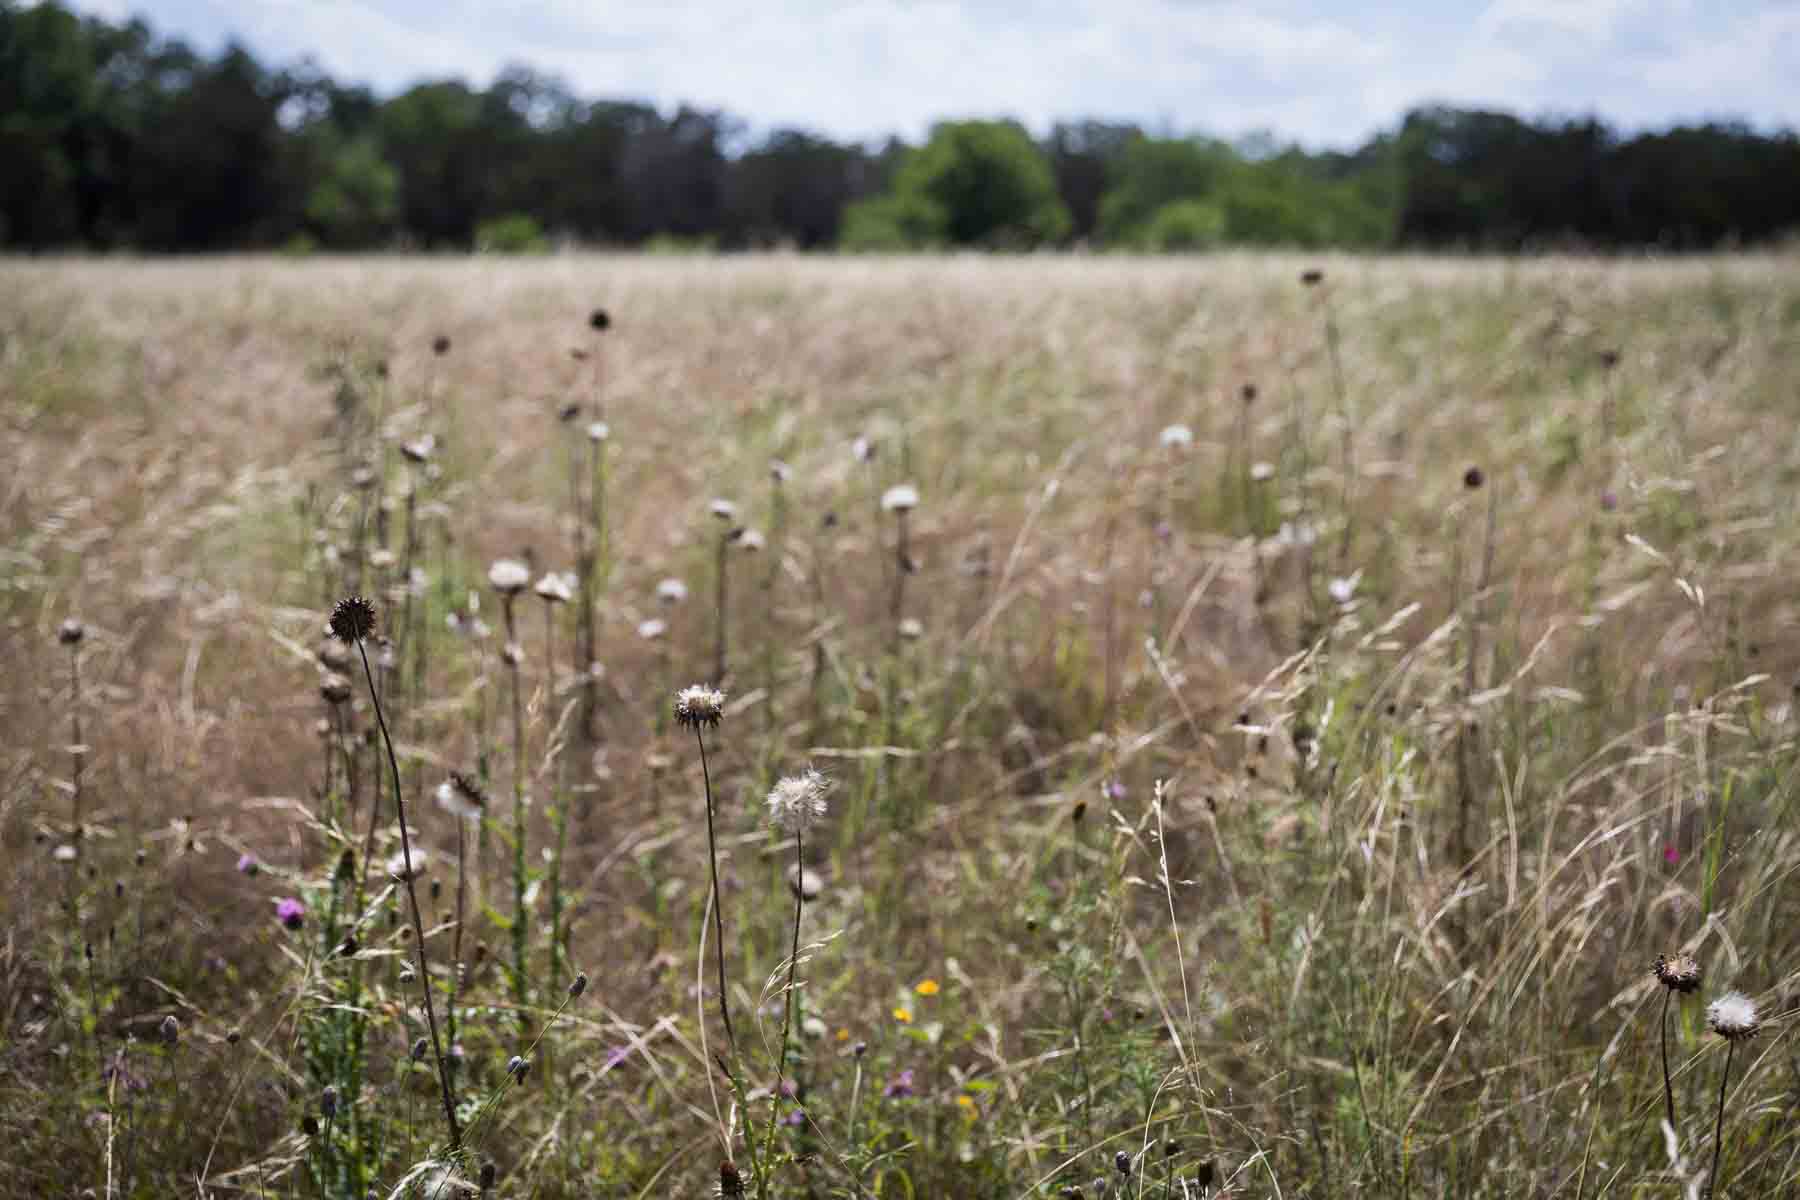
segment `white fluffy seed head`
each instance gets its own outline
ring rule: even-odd
[[[561,573],[552,571],[547,573],[536,582],[534,589],[536,594],[548,604],[565,603],[573,600],[578,580],[573,572]]]
[[[827,808],[826,798],[832,786],[831,781],[817,770],[810,767],[800,774],[780,779],[767,796],[771,820],[779,827],[790,832],[803,832],[825,815]]]
[[[488,572],[488,581],[495,590],[505,595],[516,595],[531,584],[531,571],[524,563],[511,559],[500,559],[492,563]]]
[[[656,594],[658,601],[668,605],[680,604],[688,597],[688,590],[684,582],[677,578],[669,577],[660,581],[656,588]]]
[[[732,501],[718,497],[710,503],[709,510],[712,515],[722,521],[729,522],[735,519],[736,513],[736,506]]]
[[[1191,427],[1180,423],[1167,426],[1159,433],[1159,441],[1162,447],[1169,449],[1186,449],[1192,446],[1194,439]]]
[[[678,723],[696,729],[704,725],[716,727],[722,719],[725,696],[722,690],[705,685],[691,685],[678,691],[675,707],[675,716]]]
[[[1707,1018],[1710,1028],[1716,1033],[1730,1040],[1755,1036],[1760,1029],[1760,1018],[1755,1002],[1743,993],[1733,990],[1712,1001],[1707,1007]]]
[[[900,484],[887,488],[881,498],[881,506],[885,511],[896,512],[910,511],[918,506],[920,498],[917,488],[910,484]]]

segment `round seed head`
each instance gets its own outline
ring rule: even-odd
[[[1707,1007],[1707,1020],[1710,1028],[1719,1035],[1731,1041],[1755,1037],[1760,1030],[1761,1022],[1757,1007],[1753,1000],[1741,992],[1733,990],[1715,1000]]]
[[[588,984],[588,975],[579,972],[568,988],[568,994],[571,999],[580,997],[585,991]]]
[[[910,511],[918,506],[920,499],[918,489],[910,484],[900,484],[889,488],[883,493],[880,503],[884,511],[895,512],[903,512]]]
[[[1668,956],[1658,954],[1653,967],[1653,972],[1656,978],[1664,987],[1679,993],[1688,994],[1697,991],[1702,983],[1703,971],[1699,962],[1690,955],[1681,954]]]
[[[725,696],[721,690],[704,685],[693,685],[681,689],[678,693],[673,713],[678,723],[696,729],[705,726],[717,727],[722,719]]]
[[[411,1047],[410,1054],[411,1061],[415,1063],[422,1063],[429,1050],[428,1039],[422,1036],[415,1040]]]
[[[531,584],[531,570],[523,563],[513,559],[499,559],[490,565],[488,573],[488,581],[495,590],[506,596],[516,595]]]
[[[450,778],[439,786],[435,797],[440,808],[454,816],[464,819],[479,819],[487,810],[487,798],[477,782],[462,772],[452,772]]]
[[[58,640],[60,644],[67,646],[74,646],[79,644],[85,636],[85,629],[83,623],[73,618],[68,618],[60,623],[58,630]]]
[[[515,1055],[508,1060],[506,1073],[522,1086],[526,1080],[530,1069],[530,1062],[521,1056]]]
[[[345,643],[357,642],[369,637],[375,627],[376,615],[374,605],[361,595],[351,595],[337,602],[330,615],[329,626],[333,635]]]
[[[800,774],[781,778],[768,794],[767,801],[771,819],[777,826],[790,832],[804,832],[827,812],[826,798],[831,788],[831,781],[815,769],[809,767]]]

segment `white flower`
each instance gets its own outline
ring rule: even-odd
[[[1195,440],[1190,426],[1178,423],[1166,427],[1159,433],[1159,443],[1163,448],[1180,450],[1190,448]]]
[[[827,813],[826,797],[831,787],[831,781],[815,769],[809,767],[799,775],[781,778],[767,796],[771,819],[778,826],[790,832],[803,832]]]
[[[1329,580],[1327,590],[1332,600],[1341,605],[1348,604],[1353,599],[1362,575],[1360,568],[1348,577],[1334,577]]]
[[[900,484],[888,488],[883,494],[880,501],[883,511],[904,512],[918,507],[920,499],[918,491],[912,484]]]
[[[591,442],[598,443],[608,440],[610,433],[609,425],[603,421],[594,421],[586,427],[586,435]]]
[[[488,581],[495,590],[505,595],[515,595],[524,590],[531,582],[530,570],[524,563],[511,559],[500,559],[492,563],[488,572]]]
[[[1250,471],[1250,478],[1257,482],[1264,482],[1272,479],[1275,473],[1274,465],[1265,461],[1259,461],[1252,464]]]
[[[713,500],[708,508],[711,514],[722,521],[732,521],[736,515],[736,505],[727,499],[719,498]]]
[[[573,573],[548,572],[535,583],[534,592],[548,603],[566,603],[573,599],[576,583],[576,578]]]
[[[654,618],[641,621],[636,628],[637,635],[644,640],[655,640],[660,638],[666,633],[667,627],[665,620]]]
[[[697,729],[703,724],[716,727],[722,719],[725,695],[722,690],[704,685],[691,685],[678,691],[675,713],[678,723]]]
[[[1760,1020],[1756,1004],[1753,1000],[1741,992],[1733,990],[1712,1001],[1707,1007],[1707,1020],[1710,1027],[1715,1033],[1730,1040],[1755,1036],[1760,1029]]]
[[[684,582],[679,579],[671,577],[663,579],[657,584],[656,591],[657,599],[667,605],[679,604],[687,598],[688,590]]]

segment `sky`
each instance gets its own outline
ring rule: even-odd
[[[920,136],[937,118],[1008,116],[1043,134],[1056,119],[1131,119],[1159,131],[1237,137],[1262,131],[1315,148],[1354,146],[1422,102],[1498,107],[1529,117],[1598,115],[1627,132],[1708,118],[1743,119],[1760,129],[1800,128],[1800,0],[1240,0],[656,0],[77,0],[74,8],[110,19],[141,15],[158,31],[212,52],[234,37],[270,66],[312,57],[336,78],[390,94],[422,79],[456,77],[483,86],[510,63],[558,76],[579,96],[722,107],[757,131],[788,125],[853,140]]]

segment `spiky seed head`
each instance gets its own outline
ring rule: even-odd
[[[767,801],[771,820],[779,827],[790,832],[803,832],[824,816],[827,810],[826,798],[831,788],[831,781],[816,769],[809,767],[800,774],[781,778],[768,794]]]
[[[436,800],[440,808],[454,816],[463,819],[478,819],[487,811],[487,797],[477,782],[466,774],[453,771],[448,779],[437,788]]]
[[[527,565],[517,560],[503,558],[491,563],[488,573],[488,581],[493,588],[504,596],[515,596],[531,584],[531,571]]]
[[[580,997],[586,990],[588,983],[588,976],[584,973],[578,973],[568,988],[568,996],[572,999]]]
[[[347,677],[330,671],[321,678],[319,688],[321,697],[328,703],[334,706],[345,704],[351,697],[352,685]]]
[[[329,619],[329,627],[332,634],[346,644],[358,642],[367,638],[373,633],[376,621],[376,612],[373,603],[362,596],[353,594],[337,602],[334,606]]]
[[[604,308],[598,307],[592,310],[589,320],[590,328],[598,332],[603,332],[610,328],[611,324],[610,313]]]
[[[716,498],[709,504],[709,512],[716,518],[725,522],[730,522],[735,519],[736,507],[732,501],[722,498]]]
[[[1752,999],[1741,992],[1733,990],[1711,1002],[1707,1009],[1707,1019],[1709,1027],[1720,1036],[1732,1041],[1755,1037],[1760,1030],[1761,1021],[1756,1004]]]
[[[561,573],[552,571],[539,578],[534,587],[535,594],[549,604],[567,603],[574,598],[576,579],[573,573]]]
[[[1658,954],[1653,966],[1654,977],[1666,988],[1679,993],[1688,994],[1697,991],[1702,984],[1703,970],[1700,963],[1692,956],[1684,954],[1668,956]]]
[[[881,498],[881,506],[884,511],[895,512],[907,512],[917,507],[920,501],[919,493],[916,487],[910,484],[899,484],[886,489]]]
[[[1159,433],[1159,443],[1164,449],[1183,450],[1190,448],[1193,444],[1194,436],[1190,426],[1178,423],[1166,427]]]
[[[85,636],[85,628],[82,622],[73,618],[68,618],[62,621],[58,629],[58,640],[60,644],[67,646],[78,646]]]
[[[738,1170],[732,1160],[722,1160],[719,1169],[719,1194],[722,1200],[741,1200],[745,1195],[745,1186]]]
[[[678,723],[698,730],[702,726],[718,727],[722,719],[725,696],[724,691],[705,685],[691,685],[678,691],[673,713]]]

